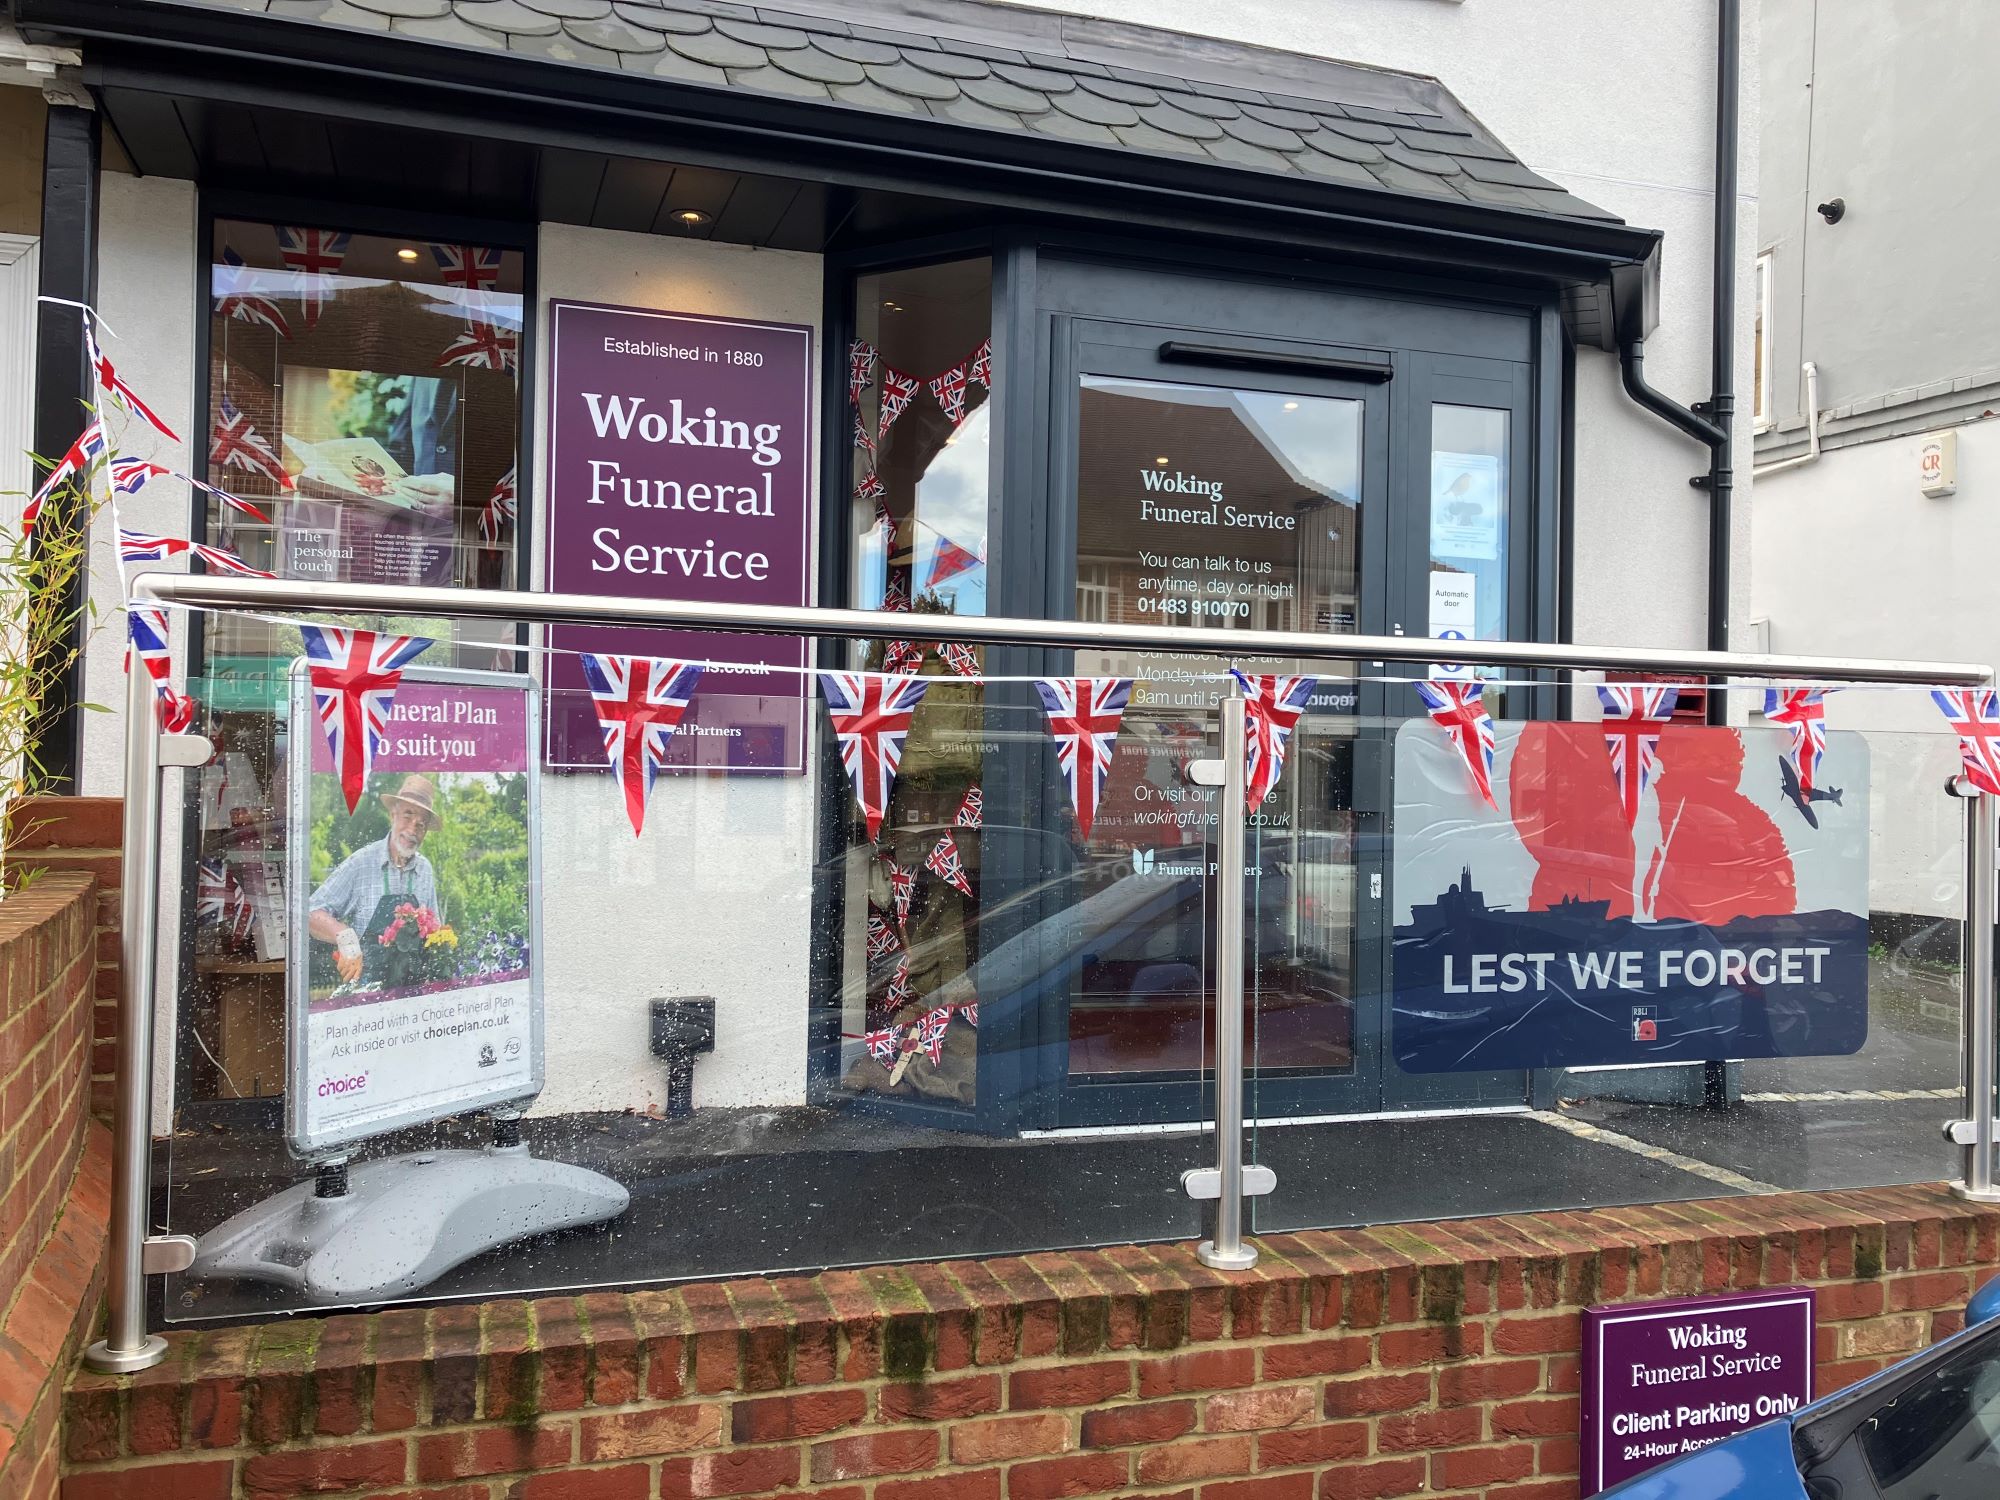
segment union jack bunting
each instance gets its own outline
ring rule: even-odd
[[[463,366],[496,370],[516,370],[518,355],[518,337],[514,331],[483,321],[469,321],[436,360],[436,367]]]
[[[87,352],[98,391],[115,405],[143,422],[168,440],[178,442],[178,436],[117,373],[112,363],[102,350],[97,340],[95,318],[87,315],[82,322]]]
[[[119,533],[120,560],[124,563],[164,560],[184,553],[203,560],[216,570],[248,577],[273,578],[274,574],[251,566],[232,550],[206,544],[194,543],[184,539],[120,528]]]
[[[883,958],[899,950],[902,945],[895,926],[880,912],[871,906],[867,918],[867,954],[871,961]]]
[[[137,606],[127,604],[126,608],[131,655],[137,657],[143,670],[159,685],[168,684],[171,672],[170,634],[166,609],[155,606]]]
[[[1672,717],[1679,690],[1671,686],[1603,685],[1597,689],[1603,713],[1603,730],[1628,826],[1636,826],[1643,794],[1659,768],[1658,747],[1663,726]]]
[[[351,239],[350,234],[302,227],[280,226],[276,231],[281,256],[288,269],[299,274],[298,289],[305,326],[309,330],[316,326],[324,304],[333,291],[332,279],[340,270]]]
[[[225,914],[229,936],[233,942],[240,944],[248,941],[253,932],[257,915],[256,904],[240,882],[232,881]]]
[[[1233,674],[1246,690],[1246,809],[1253,813],[1269,798],[1282,774],[1290,737],[1316,686],[1317,678],[1274,675],[1248,676],[1231,668]]]
[[[617,770],[635,835],[642,832],[646,799],[659,771],[664,768],[671,739],[686,712],[702,668],[698,665],[668,659],[588,653],[579,655],[601,725],[609,764]]]
[[[169,686],[161,685],[157,691],[157,702],[162,731],[171,734],[184,733],[193,726],[197,703],[193,696],[179,693]]]
[[[857,339],[850,342],[849,357],[848,390],[851,405],[858,411],[862,397],[873,383],[875,370],[879,360],[879,352],[864,340]]]
[[[1058,752],[1059,764],[1072,801],[1079,840],[1087,841],[1112,761],[1116,739],[1134,680],[1123,678],[1038,678],[1034,685],[1046,711]]]
[[[300,626],[316,710],[339,773],[348,813],[356,809],[378,750],[385,739],[390,707],[403,670],[429,647],[429,639],[379,634],[364,630],[306,624]]]
[[[924,1013],[917,1026],[917,1047],[926,1054],[934,1067],[941,1064],[943,1048],[952,1011],[950,1007],[936,1007]]]
[[[1818,768],[1826,747],[1826,735],[1824,698],[1829,688],[1770,688],[1765,692],[1764,715],[1767,721],[1789,727],[1792,735],[1792,747],[1789,757],[1796,769],[1801,796],[1809,796],[1816,786]]]
[[[955,826],[978,829],[983,825],[983,794],[981,788],[975,784],[966,791],[956,812],[953,821]]]
[[[283,489],[292,489],[292,481],[281,460],[269,442],[256,430],[248,417],[225,396],[222,400],[209,455],[210,463],[220,468],[236,468],[266,477]]]
[[[922,648],[911,641],[892,641],[886,646],[883,666],[886,672],[899,675],[916,673],[921,669],[923,658]]]
[[[880,608],[883,612],[907,612],[911,610],[912,604],[907,586],[901,572],[891,576],[887,582]]]
[[[910,977],[910,959],[907,951],[899,961],[890,981],[885,998],[885,1003],[892,1013],[915,1000],[916,992]]]
[[[960,1004],[957,1008],[957,1013],[970,1025],[977,1027],[979,1023],[978,1016],[979,1004],[976,1000],[972,1002]]]
[[[930,391],[954,429],[964,421],[967,394],[968,373],[966,365],[960,364],[932,378],[928,383]]]
[[[197,924],[208,925],[223,919],[228,905],[230,892],[235,883],[222,859],[214,858],[201,860],[198,865],[196,912]]]
[[[899,929],[907,929],[909,913],[917,882],[916,871],[902,867],[890,861],[889,880],[895,917]]]
[[[429,247],[431,256],[439,267],[446,284],[480,292],[497,285],[501,269],[501,251],[492,248],[433,243]]]
[[[986,388],[990,391],[992,386],[991,369],[992,360],[991,341],[990,337],[981,343],[968,362],[968,378]]]
[[[947,829],[925,859],[925,868],[968,897],[975,895],[965,871],[961,854],[952,831]]]
[[[880,501],[886,496],[886,485],[878,473],[870,471],[857,482],[855,493],[858,498]]]
[[[819,673],[820,683],[846,770],[865,820],[870,843],[878,837],[913,714],[923,698],[928,684],[920,677],[851,673]]]
[[[225,247],[222,253],[223,265],[213,272],[213,288],[216,298],[215,312],[225,317],[268,327],[287,340],[291,338],[289,324],[275,301],[251,289],[256,275],[233,248]]]
[[[1993,689],[1932,689],[1931,696],[1959,736],[1965,779],[1984,793],[2000,796],[2000,700]]]
[[[1413,683],[1430,716],[1446,733],[1465,762],[1479,796],[1497,810],[1492,785],[1495,744],[1495,728],[1483,701],[1483,683],[1437,679]]]
[[[877,443],[873,435],[868,431],[858,407],[853,414],[854,429],[853,438],[854,446],[872,456],[876,453]]]
[[[883,365],[881,379],[877,440],[885,441],[891,427],[895,421],[909,406],[922,386],[920,379]]]
[[[173,474],[169,476],[182,479],[195,489],[212,496],[227,506],[245,514],[264,524],[271,524],[270,517],[254,504],[218,487],[186,475]]]
[[[517,517],[516,466],[511,465],[506,473],[496,484],[478,518],[478,531],[483,544],[490,548],[501,546],[506,529]]]
[[[868,1053],[885,1068],[893,1068],[903,1051],[902,1042],[906,1028],[899,1025],[891,1025],[881,1029],[864,1033],[862,1040]]]
[[[935,644],[935,652],[954,674],[961,677],[977,677],[980,671],[980,663],[977,648],[963,643],[940,642]]]
[[[46,499],[63,484],[74,481],[86,481],[91,467],[104,454],[106,445],[101,423],[93,419],[49,472],[23,509],[21,535],[25,537],[31,534]]]
[[[119,455],[110,460],[108,470],[113,490],[128,496],[136,496],[150,478],[171,475],[170,469],[143,459]]]
[[[931,589],[948,580],[983,564],[983,560],[977,553],[941,535],[931,560],[926,587]]]

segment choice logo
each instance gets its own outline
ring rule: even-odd
[[[324,1098],[341,1097],[356,1094],[366,1089],[369,1079],[369,1074],[364,1072],[357,1075],[323,1080],[318,1086],[316,1091],[319,1097]]]

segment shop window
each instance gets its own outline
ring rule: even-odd
[[[450,241],[374,236],[323,227],[219,219],[214,225],[208,331],[209,484],[239,501],[203,493],[206,536],[283,579],[508,589],[516,584],[516,478],[524,269],[522,252]],[[283,882],[286,669],[301,649],[297,628],[225,614],[208,618],[196,691],[220,753],[204,774],[196,830],[201,891],[193,927],[194,977],[187,1014],[192,1040],[188,1098],[270,1095],[281,1090],[285,953]],[[482,669],[512,665],[508,628],[405,617],[399,625],[442,642],[427,661]]]
[[[1505,640],[1508,635],[1508,521],[1510,502],[1509,410],[1438,403],[1431,406],[1430,533],[1431,578],[1430,619],[1432,635],[1480,640]]]
[[[911,615],[906,638],[855,644],[857,667],[932,678],[905,744],[888,814],[872,847],[857,817],[849,850],[844,1079],[850,1088],[970,1108],[976,1100],[976,1013],[955,1008],[971,999],[966,975],[978,958],[985,752],[983,695],[977,686],[954,680],[981,671],[982,648],[942,645],[922,631],[925,614],[980,615],[987,611],[987,535],[990,420],[996,376],[991,356],[991,264],[973,258],[858,277],[847,369],[852,458],[853,596],[857,605]],[[945,1027],[935,1062],[927,1050],[880,1061],[861,1041],[896,1029],[915,1037],[926,1024]]]

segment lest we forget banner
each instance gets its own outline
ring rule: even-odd
[[[534,1098],[542,1084],[538,886],[538,697],[526,676],[406,668],[364,794],[350,814],[301,669],[295,672],[291,744],[311,751],[290,789],[291,932],[287,1042],[289,1144],[308,1156],[399,1127]]]
[[[1861,734],[1829,732],[1813,778],[1801,787],[1787,729],[1661,724],[1655,769],[1631,815],[1597,722],[1497,724],[1490,805],[1477,793],[1461,752],[1427,719],[1400,726],[1395,743],[1393,1050],[1400,1068],[1419,1073],[1853,1054],[1867,1040],[1869,752]]]
[[[810,603],[812,330],[804,326],[556,300],[550,304],[550,402],[547,470],[547,589],[589,595],[794,606]],[[549,631],[547,764],[578,769],[605,766],[602,731],[575,651],[632,654],[712,662],[668,749],[666,769],[803,774],[806,642],[803,638],[561,625]]]

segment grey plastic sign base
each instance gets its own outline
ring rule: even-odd
[[[629,1207],[629,1191],[610,1178],[577,1166],[535,1159],[523,1144],[508,1147],[411,1153],[357,1164],[348,1171],[348,1192],[340,1197],[317,1198],[312,1181],[303,1182],[238,1214],[204,1235],[188,1274],[199,1279],[246,1278],[284,1286],[312,1305],[367,1304],[408,1296],[474,1256],[526,1237],[615,1219]]]

